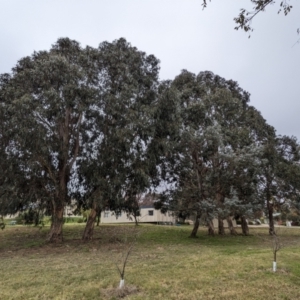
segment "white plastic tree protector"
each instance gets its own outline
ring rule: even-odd
[[[277,266],[276,261],[273,261],[273,272],[276,272]]]
[[[125,280],[123,279],[121,279],[120,282],[119,287],[120,289],[123,288],[125,284]]]

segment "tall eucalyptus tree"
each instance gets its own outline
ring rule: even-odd
[[[151,178],[155,175],[156,167],[155,154],[151,156],[148,146],[153,143],[154,129],[154,114],[156,107],[156,99],[158,80],[159,60],[152,56],[140,51],[122,38],[111,43],[105,42],[100,44],[97,50],[95,66],[97,77],[95,81],[98,102],[87,114],[88,122],[94,124],[91,133],[93,140],[92,145],[86,145],[85,149],[86,157],[80,161],[80,169],[83,175],[81,181],[84,187],[87,204],[92,210],[83,235],[83,239],[91,239],[92,235],[95,217],[99,209],[107,208],[118,211],[128,209],[127,205],[134,203],[137,196],[147,190],[151,184]]]
[[[6,97],[11,114],[10,125],[18,129],[13,132],[14,146],[13,151],[22,162],[20,166],[30,187],[27,197],[34,193],[52,214],[51,228],[48,237],[48,241],[58,241],[63,239],[62,231],[64,207],[70,202],[70,183],[75,167],[76,160],[80,154],[82,143],[82,124],[85,119],[85,112],[94,100],[94,90],[89,79],[90,59],[86,51],[81,48],[78,42],[65,38],[60,38],[49,51],[34,52],[32,56],[21,59],[13,69],[6,91]]]
[[[299,146],[296,139],[290,137],[284,136],[282,137],[277,137],[271,138],[264,144],[263,151],[262,170],[260,178],[261,193],[266,202],[266,209],[269,222],[269,231],[270,235],[276,234],[274,224],[274,210],[280,211],[282,206],[285,204],[293,208],[294,200],[299,199],[299,178],[300,173],[299,160]]]
[[[256,142],[257,130],[247,117],[249,113],[249,94],[241,89],[236,82],[224,79],[210,72],[201,72],[197,76],[184,70],[180,75],[175,78],[171,85],[177,94],[177,102],[180,107],[180,119],[177,125],[177,130],[174,136],[178,141],[171,156],[168,160],[168,168],[170,177],[176,181],[176,186],[170,193],[166,193],[173,204],[177,202],[177,209],[189,214],[194,214],[196,222],[191,236],[196,236],[200,215],[204,216],[209,227],[209,233],[214,235],[214,229],[211,221],[216,215],[219,219],[219,233],[224,235],[223,219],[234,212],[228,210],[228,199],[232,199],[234,190],[238,180],[238,174],[240,174],[243,167],[241,163],[237,164],[238,161],[242,161],[241,157],[247,154],[245,149],[248,149],[248,157],[251,153],[253,161],[256,159],[259,146]],[[227,199],[225,208],[225,198]],[[233,235],[234,230],[231,226]]]
[[[17,212],[20,207],[20,189],[17,188],[16,182],[21,179],[19,172],[18,164],[15,157],[9,151],[12,146],[13,142],[12,137],[12,133],[15,129],[10,123],[11,116],[9,108],[9,104],[6,96],[8,85],[11,78],[9,74],[4,74],[0,76],[0,146],[0,158],[1,156],[0,165],[0,215],[12,214]]]

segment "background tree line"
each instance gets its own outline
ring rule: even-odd
[[[36,52],[20,60],[12,70],[11,74],[2,74],[0,78],[0,111],[1,117],[0,140],[1,163],[0,168],[0,215],[11,214],[30,209],[37,209],[51,215],[51,226],[48,237],[49,242],[63,240],[63,216],[65,207],[75,200],[78,208],[91,209],[82,239],[91,239],[96,218],[105,207],[117,212],[124,211],[136,215],[140,196],[152,190],[161,192],[160,200],[155,205],[164,211],[171,210],[181,216],[194,216],[195,220],[192,236],[196,235],[200,218],[204,219],[208,226],[210,234],[215,234],[211,219],[217,217],[219,221],[218,233],[224,234],[223,220],[227,219],[230,225],[232,216],[241,217],[244,234],[248,232],[246,218],[265,209],[270,221],[270,233],[274,232],[273,212],[275,208],[298,209],[300,176],[299,157],[299,145],[294,137],[277,137],[273,127],[267,124],[259,112],[249,104],[250,95],[239,87],[237,83],[206,71],[196,75],[184,70],[173,80],[159,82],[159,59],[138,50],[124,39],[101,43],[98,48],[82,48],[78,42],[62,37],[47,51]],[[235,229],[231,226],[231,233],[235,235]]]

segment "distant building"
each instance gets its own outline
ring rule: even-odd
[[[155,201],[153,197],[146,195],[139,203],[140,210],[139,211],[139,215],[136,220],[140,223],[146,223],[175,224],[176,219],[174,214],[172,212],[162,213],[161,211],[154,208],[154,203]],[[101,224],[118,223],[134,223],[135,221],[134,216],[122,211],[122,212],[118,213],[108,210],[103,210],[101,213]]]

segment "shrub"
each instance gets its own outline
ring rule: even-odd
[[[81,217],[64,217],[64,223],[83,223],[84,221],[85,220]]]
[[[39,226],[44,226],[44,220],[43,222],[44,215],[38,210],[36,210],[31,208],[19,214],[16,218],[16,220],[17,224],[32,225],[36,226],[41,225]]]

